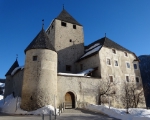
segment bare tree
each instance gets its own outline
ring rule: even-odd
[[[116,92],[115,91],[115,87],[116,83],[114,81],[110,81],[109,79],[104,80],[104,79],[101,80],[101,84],[99,86],[98,94],[99,92],[98,97],[99,95],[98,99],[99,97],[98,102],[98,103],[100,106],[103,102],[103,104],[107,102],[108,103],[107,97],[112,97]]]
[[[139,103],[143,104],[144,102],[144,98],[143,89],[141,89],[139,90],[135,83],[127,83],[125,82],[123,86],[121,98],[123,106],[125,107],[127,111],[125,112],[129,113],[128,109],[131,108],[137,108]]]

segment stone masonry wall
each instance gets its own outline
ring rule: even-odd
[[[56,19],[55,20],[55,29],[55,37],[54,46],[58,54],[58,72],[70,72],[75,73],[76,71],[76,65],[74,64],[84,53],[84,43],[83,28],[82,26],[76,25],[76,29],[73,29],[73,24],[65,22],[67,23],[66,27],[62,26],[61,25],[61,21]],[[70,65],[71,67],[71,71],[66,71],[66,65]]]
[[[98,93],[100,82],[101,79],[97,78],[80,77],[66,76],[58,76],[58,80],[57,85],[58,85],[57,90],[58,91],[57,98],[58,102],[57,100],[58,105],[59,105],[64,102],[65,102],[65,94],[70,91],[71,92],[73,92],[75,96],[76,107],[79,107],[79,103],[82,102],[87,102],[93,104],[91,103],[96,104],[97,104],[98,100]]]
[[[21,108],[28,111],[35,110],[49,104],[54,106],[54,95],[57,95],[57,53],[53,51],[44,49],[32,49],[26,52],[26,58],[24,72],[23,80],[22,95]],[[37,61],[33,61],[32,59],[33,56],[37,56]]]

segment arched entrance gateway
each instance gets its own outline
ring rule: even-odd
[[[65,95],[65,108],[75,108],[75,97],[74,93],[70,92],[67,92]]]

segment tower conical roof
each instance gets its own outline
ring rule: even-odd
[[[57,19],[67,22],[74,24],[76,24],[82,26],[82,25],[73,18],[64,8],[61,13],[60,13],[56,19]]]
[[[12,71],[17,67],[19,67],[19,65],[17,59],[16,60],[13,64],[5,75],[6,76],[11,75]]]
[[[25,50],[25,54],[26,52],[27,51],[31,49],[48,49],[54,51],[55,51],[55,50],[52,44],[51,43],[49,38],[45,32],[43,28],[42,29],[38,34],[28,46]]]

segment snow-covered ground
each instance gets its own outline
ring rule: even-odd
[[[2,94],[1,96],[0,94],[0,100],[4,99],[3,98]]]
[[[91,110],[96,112],[100,112],[105,114],[111,117],[117,118],[123,120],[150,120],[150,110],[143,109],[137,108],[130,108],[129,110],[129,114],[126,114],[126,110],[125,109],[121,109],[113,108],[111,106],[110,110],[107,106],[97,105],[93,105],[91,104],[87,106],[86,109]]]
[[[53,115],[54,113],[54,107],[50,105],[48,105],[37,110],[28,112],[29,111],[25,111],[20,108],[20,104],[21,98],[19,97],[14,98],[12,94],[10,95],[5,98],[5,101],[4,99],[0,100],[0,108],[1,112],[5,113],[14,114],[31,114],[35,115],[48,114],[50,113],[51,110]],[[57,112],[58,114],[58,109]]]

